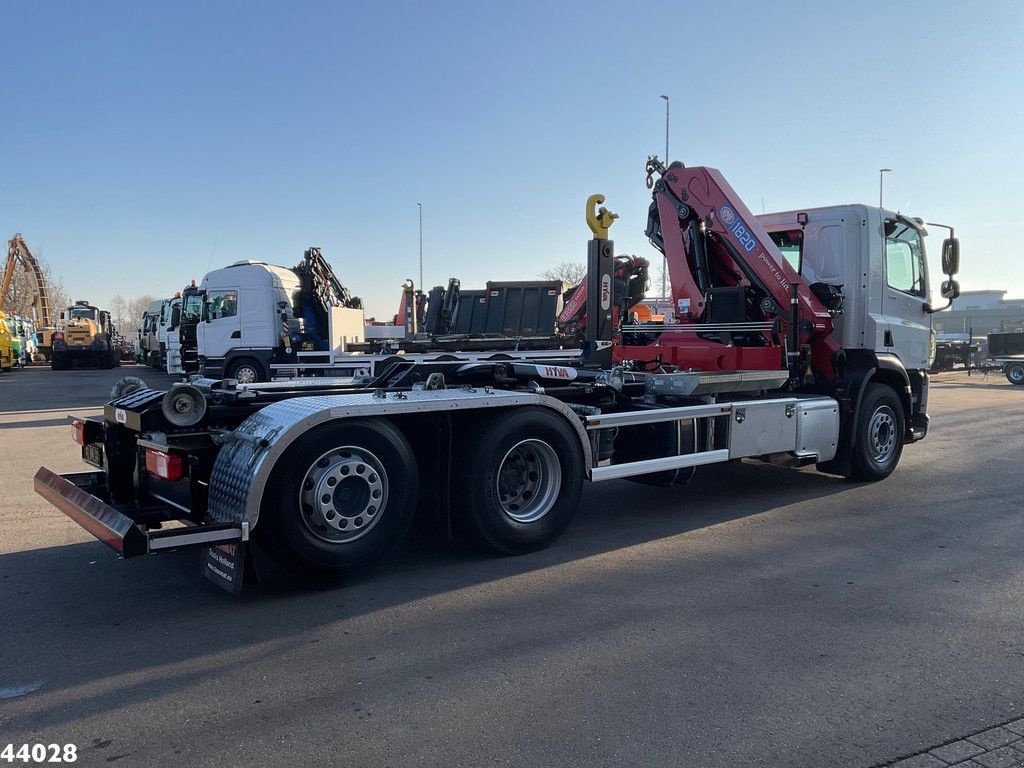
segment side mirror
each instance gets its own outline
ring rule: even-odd
[[[171,312],[170,329],[171,331],[175,328],[180,324],[181,320],[181,311],[180,307],[174,307]]]
[[[958,283],[954,278],[941,282],[940,295],[951,302],[960,296],[960,288]]]
[[[60,320],[63,321],[66,319],[66,314],[65,312],[61,312],[60,315]]]
[[[943,273],[951,277],[957,274],[959,270],[959,238],[951,237],[944,240],[942,246],[942,269]]]

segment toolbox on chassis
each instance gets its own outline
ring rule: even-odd
[[[39,493],[125,557],[202,546],[204,574],[228,589],[239,590],[248,571],[247,546],[255,541],[273,560],[303,573],[343,572],[372,562],[402,538],[417,510],[437,510],[451,533],[470,538],[492,553],[519,554],[549,545],[565,530],[576,512],[583,484],[622,478],[666,487],[687,482],[698,466],[749,458],[804,465],[859,480],[881,480],[895,470],[904,446],[927,433],[927,355],[921,352],[929,312],[923,224],[889,212],[858,206],[779,214],[762,226],[714,169],[662,166],[653,158],[647,172],[662,177],[655,183],[647,235],[669,262],[676,316],[668,323],[639,323],[615,295],[615,250],[607,235],[613,216],[589,200],[588,221],[595,236],[588,246],[586,361],[395,361],[367,381],[318,379],[242,384],[234,380],[195,379],[164,392],[142,387],[120,393],[96,419],[72,418],[73,436],[94,471],[61,476],[41,467],[34,480]],[[958,243],[951,237],[943,243],[944,298],[957,294]],[[867,278],[843,286],[813,279],[830,264],[836,276],[863,272]],[[801,246],[795,266],[779,249]],[[849,232],[826,232],[832,221]]]

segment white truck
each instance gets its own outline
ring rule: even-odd
[[[587,206],[594,238],[588,243],[587,362],[541,363],[512,360],[403,362],[390,365],[372,380],[344,386],[326,379],[244,385],[234,380],[196,379],[165,391],[137,388],[109,402],[102,418],[73,418],[72,433],[92,471],[61,476],[42,466],[34,477],[37,492],[125,557],[200,546],[205,576],[233,592],[254,575],[246,553],[253,542],[283,565],[306,574],[345,572],[376,560],[405,534],[414,515],[425,513],[446,531],[461,532],[492,553],[519,554],[551,545],[572,521],[584,483],[626,479],[667,487],[686,482],[698,466],[745,459],[804,465],[859,481],[880,481],[895,471],[905,446],[926,437],[931,304],[923,222],[860,204],[754,217],[717,170],[650,159],[647,171],[653,197],[646,234],[668,260],[674,315],[668,322],[640,322],[616,291],[614,243],[607,237],[613,214]],[[942,246],[943,298],[958,295],[959,244],[952,231]]]
[[[139,362],[155,368],[162,368],[162,363],[159,339],[159,323],[163,300],[154,300],[149,303],[143,314],[139,331]]]
[[[179,291],[173,298],[163,300],[157,326],[157,334],[160,352],[160,367],[167,373],[173,375],[179,375],[183,373],[181,353],[181,345],[178,329],[181,321],[182,299]]]
[[[381,364],[398,360],[422,362],[444,358],[472,361],[489,358],[546,360],[561,359],[574,355],[547,339],[533,345],[521,339],[491,339],[423,345],[431,349],[424,352],[389,351],[386,341],[367,344],[365,318],[360,302],[341,286],[318,248],[310,248],[299,266],[290,268],[247,259],[206,274],[197,291],[202,300],[202,313],[195,331],[200,371],[205,377],[234,379],[245,384],[312,374],[348,377],[375,374]]]

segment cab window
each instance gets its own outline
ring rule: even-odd
[[[892,289],[918,296],[923,296],[925,291],[923,250],[919,233],[907,223],[897,220],[887,220],[885,224],[886,242],[885,263],[887,284]]]
[[[770,237],[794,271],[800,274],[802,263],[803,241],[803,230],[796,230],[780,231],[770,233]]]
[[[226,291],[211,291],[207,293],[205,304],[206,314],[207,319],[217,319],[236,316],[238,311],[237,305],[238,295],[237,291],[231,290]]]

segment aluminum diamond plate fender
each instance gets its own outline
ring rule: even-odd
[[[592,453],[587,435],[579,417],[559,400],[539,394],[487,389],[458,390],[451,389],[402,392],[353,394],[294,398],[271,404],[249,417],[235,430],[225,436],[225,443],[218,453],[210,479],[208,509],[208,517],[219,524],[248,520],[252,529],[256,524],[265,487],[276,461],[293,442],[310,429],[326,422],[351,418],[452,411],[478,410],[533,405],[549,408],[561,414],[577,433],[583,451],[586,472],[592,467]]]

